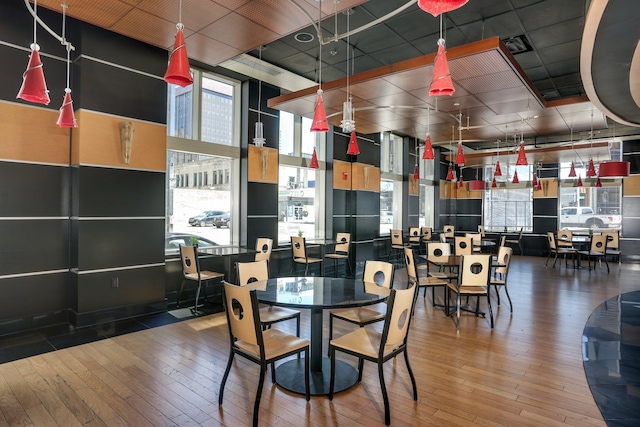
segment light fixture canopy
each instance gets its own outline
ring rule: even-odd
[[[174,46],[170,54],[169,63],[163,79],[168,83],[184,87],[191,85],[193,82],[193,77],[190,69],[183,32],[184,27],[182,23],[178,23],[176,26],[177,29]]]
[[[630,174],[630,162],[626,161],[606,161],[599,164],[599,176],[609,178],[617,178],[628,177]]]
[[[359,155],[360,153],[359,147],[357,142],[357,138],[355,130],[351,132],[350,140],[348,146],[347,154],[350,155]]]
[[[455,91],[451,78],[450,72],[446,56],[445,46],[445,40],[441,37],[438,41],[438,49],[435,60],[434,71],[429,91],[429,96],[442,96],[447,95],[451,96]]]
[[[319,165],[318,161],[315,147],[314,147],[312,155],[311,160],[309,167],[313,169],[319,169]]]
[[[518,157],[516,162],[516,166],[526,166],[529,164],[528,163],[525,152],[524,142],[520,142]]]
[[[434,160],[435,156],[434,157],[434,152],[430,135],[428,134],[427,133],[424,152],[422,158],[424,160]]]
[[[441,14],[449,12],[459,8],[468,2],[468,0],[418,0],[418,6],[423,10],[427,12],[436,17]]]

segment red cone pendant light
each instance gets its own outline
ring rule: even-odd
[[[429,96],[442,96],[447,95],[451,96],[455,91],[451,78],[444,45],[446,41],[442,38],[437,41],[439,46],[435,60],[434,71],[429,91]]]
[[[359,155],[360,151],[357,142],[356,132],[352,130],[351,134],[347,152],[348,155]]]
[[[528,162],[526,157],[524,143],[522,142],[521,141],[518,156],[516,163],[516,166],[527,166]]]
[[[443,13],[449,12],[459,8],[468,2],[468,0],[418,0],[418,6],[423,10],[431,14],[435,17]]]
[[[462,166],[465,164],[465,160],[464,155],[463,148],[461,143],[458,143],[458,147],[456,159],[456,165]]]
[[[448,172],[446,178],[447,181],[453,181],[455,178],[453,173],[453,169],[451,164],[450,163],[448,170]]]
[[[74,114],[73,106],[73,102],[71,96],[71,91],[68,87],[65,91],[65,95],[63,101],[60,111],[59,117],[57,121],[57,125],[61,127],[77,128],[78,126]]]
[[[322,95],[323,92],[322,89],[318,89],[317,94],[316,104],[314,112],[314,116],[311,127],[310,132],[328,132],[328,124],[324,107]]]
[[[514,171],[514,176],[512,182],[514,184],[518,184],[519,182],[517,171],[518,170]]]
[[[419,180],[420,178],[419,170],[419,166],[416,162],[413,175],[414,180]]]
[[[434,151],[432,146],[432,142],[429,134],[427,134],[426,139],[425,149],[422,158],[424,160],[434,160]]]
[[[164,80],[168,83],[184,87],[193,84],[193,78],[191,74],[184,38],[183,30],[184,26],[181,22],[176,25],[177,31],[174,46],[169,59],[169,64],[164,76]]]
[[[572,162],[571,164],[570,171],[568,176],[571,177],[576,177],[576,173],[574,163]]]
[[[313,169],[319,169],[319,166],[316,152],[315,147],[314,147],[311,160],[309,167]]]
[[[459,180],[458,185],[459,188],[463,188],[464,186],[462,175]]]
[[[587,173],[587,177],[595,177],[597,174],[595,170],[594,162],[591,158],[589,161]]]
[[[494,176],[502,176],[501,168],[500,165],[499,161],[496,161]]]
[[[537,174],[534,173],[533,176],[532,187],[535,189],[537,187],[538,181]]]
[[[599,187],[598,188],[602,187],[602,184],[599,176],[596,181],[595,187]]]
[[[579,187],[583,187],[583,182],[582,184],[581,176],[578,176],[578,180],[576,186]]]
[[[494,175],[494,177],[491,184],[491,188],[497,188],[497,183],[495,177]]]
[[[22,99],[26,101],[48,105],[50,100],[44,76],[42,63],[40,59],[39,51],[40,47],[35,43],[31,45],[32,51],[26,71],[23,74],[23,83],[17,95],[17,99]]]

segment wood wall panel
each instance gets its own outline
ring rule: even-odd
[[[355,190],[371,191],[379,193],[380,189],[380,169],[371,165],[358,163],[352,163],[352,188]]]
[[[408,193],[410,195],[418,195],[420,194],[420,190],[419,179],[417,181],[414,177],[413,174],[409,174],[409,178]]]
[[[92,165],[116,167],[124,169],[140,169],[160,171],[166,171],[166,126],[127,118],[97,113],[85,110],[76,111],[76,117],[79,128],[74,130],[72,152],[72,164]],[[133,122],[135,126],[130,163],[125,164],[122,157],[119,122]]]
[[[263,147],[258,147],[253,145],[249,145],[248,156],[248,181],[255,182],[278,183],[278,171],[279,167],[278,150],[273,148]]]
[[[337,160],[334,160],[333,171],[333,188],[336,189],[351,190],[352,178],[351,163]]]
[[[533,195],[534,198],[547,198],[545,197],[558,198],[558,181],[555,177],[550,179],[541,179],[542,183],[542,190],[534,190]]]
[[[633,175],[623,179],[623,196],[640,196],[640,175]]]
[[[29,162],[37,162],[69,165],[69,148],[70,130],[56,125],[58,117],[58,111],[52,111],[43,108],[7,102],[0,102],[0,115],[2,144],[0,144],[0,158],[10,160]]]

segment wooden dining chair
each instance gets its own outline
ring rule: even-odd
[[[383,320],[387,310],[386,302],[374,305],[343,309],[329,311],[329,341],[333,336],[333,323],[335,318],[357,325],[360,327]],[[374,283],[382,287],[390,288],[393,286],[394,274],[394,268],[393,264],[387,262],[370,260],[365,261],[363,276],[362,280],[366,283]]]
[[[462,255],[459,270],[459,277],[457,283],[447,283],[447,296],[445,300],[446,311],[449,315],[449,304],[451,291],[456,294],[456,328],[459,329],[460,323],[460,316],[462,308],[461,299],[463,296],[468,297],[476,296],[475,316],[478,317],[481,313],[479,309],[481,295],[486,297],[489,310],[491,328],[495,327],[494,326],[492,310],[489,292],[490,286],[491,260],[491,256],[487,254],[475,254],[471,255]]]
[[[443,227],[443,231],[446,238],[454,238],[455,236],[455,226],[451,225],[446,225]]]
[[[610,272],[609,266],[606,254],[607,240],[607,236],[603,234],[597,235],[592,235],[590,240],[590,244],[588,250],[582,250],[576,251],[576,252],[581,260],[583,256],[587,258],[589,271],[592,270],[591,265],[591,261],[593,258],[594,262],[593,268],[595,271],[596,262],[604,260],[607,267],[607,272]]]
[[[261,304],[259,309],[260,321],[265,328],[268,328],[275,323],[288,320],[296,320],[296,336],[300,336],[300,311],[287,308]],[[257,281],[265,281],[269,279],[269,269],[267,260],[261,260],[250,262],[236,262],[236,270],[239,286],[244,286]]]
[[[337,233],[336,238],[336,244],[333,253],[326,254],[324,258],[334,259],[334,276],[337,276],[338,269],[339,263],[338,265],[339,260],[345,260],[351,277],[353,274],[349,257],[350,248],[351,244],[351,237],[350,233]]]
[[[427,244],[427,263],[419,264],[417,268],[420,270],[425,269],[428,276],[449,281],[456,280],[459,275],[449,267],[443,267],[442,263],[448,260],[451,255],[450,248],[450,244],[446,243],[439,243],[436,242]],[[438,266],[437,270],[433,268]]]
[[[261,260],[265,260],[269,261],[271,255],[273,244],[273,240],[269,238],[256,238],[256,252],[254,260],[257,261]]]
[[[400,256],[405,246],[403,238],[402,230],[392,229],[390,232],[390,249],[388,257],[388,261],[393,263],[398,264]]]
[[[481,253],[482,251],[482,235],[479,233],[467,233],[466,232],[465,237],[469,237],[471,238],[472,248],[472,252],[475,253]]]
[[[407,349],[408,335],[410,328],[417,287],[412,286],[407,289],[401,290],[392,289],[388,301],[388,309],[384,317],[384,326],[381,333],[373,329],[365,327],[361,328],[335,339],[330,340],[329,349],[331,364],[331,378],[328,399],[333,400],[334,394],[336,370],[336,352],[339,351],[354,356],[358,358],[359,376],[357,381],[361,382],[365,360],[377,363],[378,373],[385,411],[385,425],[390,425],[390,405],[384,378],[384,365],[387,361],[392,360],[399,354],[403,353],[413,390],[413,400],[417,401],[417,387],[414,375],[409,360]]]
[[[305,400],[310,401],[309,370],[309,357],[310,341],[293,335],[287,334],[275,328],[263,330],[260,320],[259,307],[255,289],[250,289],[223,282],[223,300],[228,326],[230,342],[230,352],[228,362],[220,386],[218,403],[222,406],[225,386],[236,354],[259,365],[260,370],[253,412],[253,426],[258,427],[260,401],[267,367],[271,364],[272,382],[276,384],[276,377],[275,362],[284,358],[304,352],[304,364]]]
[[[427,288],[431,288],[432,292],[432,306],[436,307],[435,294],[435,288],[440,287],[444,289],[446,282],[439,278],[431,276],[424,276],[420,277],[418,268],[416,262],[415,253],[413,249],[408,247],[404,249],[405,261],[408,279],[417,285],[418,287],[415,295],[419,294],[420,287],[424,289],[423,298],[426,297]]]
[[[224,275],[225,274],[206,270],[201,270],[199,264],[199,259],[197,255],[197,247],[190,245],[179,245],[182,264],[183,276],[183,280],[176,299],[176,307],[179,307],[182,293],[187,281],[192,281],[197,283],[197,288],[194,306],[191,311],[195,314],[200,314],[197,309],[201,290],[202,288],[204,291],[205,301],[206,299],[206,283],[210,281],[224,279]]]
[[[614,231],[605,231],[601,233],[607,236],[607,240],[606,253],[607,257],[611,257],[618,262],[619,269],[621,264],[621,252],[619,244],[619,229]]]
[[[410,227],[409,230],[409,238],[408,242],[411,247],[416,250],[419,250],[421,245],[422,237],[420,227]]]
[[[545,263],[545,268],[548,264],[549,260],[552,255],[554,256],[554,261],[552,267],[554,269],[559,255],[563,256],[565,260],[565,267],[568,267],[567,259],[568,255],[572,256],[573,265],[575,269],[575,265],[576,249],[571,246],[558,246],[558,240],[553,232],[547,232],[548,251],[548,255],[547,259]]]
[[[297,264],[305,264],[305,277],[308,273],[309,265],[314,264],[320,263],[320,275],[322,275],[323,269],[322,267],[323,259],[321,258],[312,257],[308,256],[307,251],[306,241],[304,237],[295,236],[291,236],[291,246],[292,250],[293,262],[291,272],[292,274]]]
[[[472,238],[468,236],[455,236],[454,241],[454,245],[455,255],[470,255],[473,253],[473,249]]]
[[[498,252],[497,259],[490,282],[493,286],[496,292],[498,307],[500,304],[500,289],[503,288],[507,296],[510,306],[510,312],[513,312],[513,306],[508,289],[508,282],[507,280],[513,249],[509,247],[501,247]]]
[[[508,245],[512,244],[513,245],[517,245],[519,249],[520,253],[518,254],[523,255],[523,250],[522,243],[523,231],[523,227],[521,227],[518,235],[516,239],[508,239],[508,237],[505,241],[505,244]]]

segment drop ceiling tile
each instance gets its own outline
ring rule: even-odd
[[[564,0],[560,1],[543,1],[535,3],[528,7],[524,7],[517,12],[526,30],[529,31],[557,24],[563,24],[567,21],[584,16],[585,4],[584,0]]]
[[[535,49],[542,49],[556,45],[583,39],[582,38],[582,34],[584,27],[584,19],[581,17],[567,21],[561,25],[556,25],[531,31],[527,34],[530,42]]]
[[[200,33],[210,38],[221,41],[228,45],[232,46],[243,52],[251,50],[267,41],[272,41],[277,39],[278,35],[270,30],[257,24],[238,14],[234,13],[228,13],[202,29]]]
[[[254,0],[236,9],[237,13],[252,21],[254,21],[264,27],[269,29],[282,36],[309,25],[309,18],[301,11],[286,0]]]
[[[186,28],[197,31],[203,28],[232,11],[218,4],[213,3],[209,0],[189,0],[183,1],[182,10],[182,22]],[[137,8],[163,19],[171,22],[178,23],[180,16],[180,3],[173,0],[143,0],[138,3]]]
[[[189,57],[201,61],[206,61],[207,64],[216,65],[228,59],[236,56],[242,53],[242,51],[213,39],[209,38],[198,33],[197,33],[185,38],[185,43],[187,47]]]
[[[174,45],[176,30],[175,23],[161,18],[139,9],[134,9],[110,28],[114,31],[159,47],[167,48]],[[189,32],[186,28],[184,32],[185,38],[188,37],[190,31]],[[189,47],[187,44],[187,49],[190,54]]]

